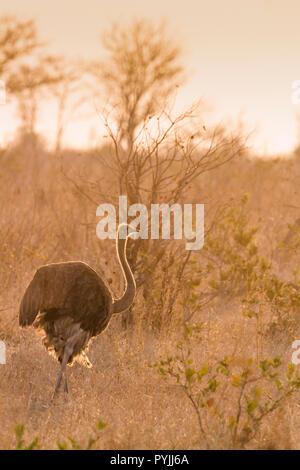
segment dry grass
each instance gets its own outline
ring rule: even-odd
[[[50,262],[80,259],[90,264],[107,279],[112,279],[111,287],[116,295],[122,290],[122,281],[115,257],[113,241],[100,242],[95,236],[96,218],[96,205],[84,195],[65,177],[64,172],[78,180],[105,178],[97,161],[87,154],[66,153],[62,160],[42,150],[35,152],[29,146],[7,150],[0,155],[0,191],[2,203],[0,210],[0,338],[7,344],[7,364],[0,367],[0,448],[11,448],[15,446],[14,426],[20,423],[25,425],[24,442],[31,442],[37,435],[42,448],[57,449],[57,439],[66,440],[70,435],[84,447],[100,419],[108,423],[96,445],[99,449],[191,449],[204,447],[194,412],[182,389],[176,383],[164,381],[151,364],[172,350],[182,336],[182,328],[158,334],[143,330],[141,321],[137,321],[131,334],[122,330],[120,317],[114,318],[105,332],[92,343],[89,356],[93,364],[91,371],[76,365],[69,370],[70,394],[51,401],[58,365],[46,354],[36,333],[30,330],[20,330],[18,326],[18,306],[23,292],[38,266]],[[283,160],[267,161],[245,160],[235,161],[203,177],[190,188],[189,201],[205,203],[207,213],[218,204],[237,199],[246,192],[250,193],[249,207],[251,220],[263,219],[257,241],[264,255],[274,260],[274,269],[285,278],[291,277],[292,269],[297,267],[297,259],[286,251],[284,269],[278,262],[280,249],[277,244],[287,235],[288,225],[298,218],[300,161]],[[203,322],[200,338],[193,346],[194,357],[201,363],[211,363],[227,354],[236,358],[237,363],[256,354],[256,323],[242,316],[239,301],[219,298],[199,313],[194,320]],[[250,444],[257,448],[300,448],[299,411],[297,400],[293,397],[266,419],[259,439]],[[292,337],[283,331],[277,338],[266,334],[261,338],[260,353],[269,357],[281,354],[286,362],[290,362]],[[138,319],[144,307],[139,297],[133,309]],[[233,394],[230,398],[224,397],[224,405],[231,407],[235,399]],[[213,447],[222,448],[227,444],[216,438]],[[293,335],[297,338],[297,328]]]

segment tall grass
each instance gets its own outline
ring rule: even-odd
[[[281,357],[283,370],[287,370],[292,355],[291,342],[300,336],[296,310],[291,303],[297,290],[299,251],[296,231],[289,246],[283,243],[298,216],[300,160],[259,160],[252,158],[235,159],[192,183],[187,196],[189,202],[205,203],[206,225],[210,228],[205,249],[190,256],[184,272],[180,274],[180,263],[186,255],[185,249],[173,242],[157,265],[146,296],[140,290],[133,310],[134,322],[129,332],[122,327],[121,317],[114,317],[105,332],[91,344],[89,356],[94,365],[90,371],[77,365],[70,369],[70,394],[51,401],[58,366],[46,353],[35,331],[18,329],[18,302],[38,266],[46,263],[80,259],[90,264],[105,278],[116,296],[122,292],[123,282],[115,254],[114,241],[101,241],[96,238],[96,206],[104,201],[97,189],[101,181],[101,191],[110,185],[110,175],[105,173],[99,157],[90,152],[64,151],[60,157],[46,150],[40,142],[32,146],[30,140],[17,142],[0,152],[0,338],[7,343],[7,364],[0,366],[0,448],[15,448],[17,444],[14,427],[23,423],[21,439],[30,446],[37,436],[40,448],[55,449],[59,438],[62,447],[70,435],[74,442],[84,446],[100,418],[108,424],[94,448],[123,449],[158,449],[205,448],[207,437],[199,429],[199,420],[182,384],[163,378],[152,365],[172,355],[179,343],[191,349],[194,362],[211,367],[227,355],[239,375],[251,357],[257,365],[266,358]],[[242,431],[232,422],[235,446],[254,448],[300,448],[299,411],[296,398],[292,394],[261,420],[259,430],[251,440],[243,439]],[[253,310],[260,315],[250,315],[250,303],[258,288],[238,267],[242,260],[256,277],[260,264],[251,265],[259,252],[259,260],[265,259],[268,267],[268,282],[275,279],[283,285],[275,300],[286,300],[282,306],[261,297]],[[218,389],[206,415],[210,448],[223,448],[234,444],[213,432],[216,416],[211,409],[234,409],[238,403],[239,393],[228,394]],[[247,226],[235,228],[250,233],[248,243],[240,243],[234,234],[233,223],[239,223],[228,211],[240,211],[242,196],[249,192],[249,199],[243,210]],[[192,340],[188,333],[192,327],[198,328],[197,338]],[[248,250],[253,242],[257,251],[250,256]],[[260,284],[262,296],[270,284]],[[268,393],[268,383],[261,393]],[[229,260],[224,271],[224,258]]]

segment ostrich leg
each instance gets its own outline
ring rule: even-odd
[[[72,354],[73,350],[73,348],[71,344],[67,344],[65,348],[60,370],[56,384],[54,395],[58,392],[62,379],[63,375],[65,375],[65,384],[64,389],[66,393],[68,393],[68,389],[67,374],[66,369],[68,361]]]
[[[64,389],[65,393],[68,393],[69,391],[68,387],[67,372],[67,368],[65,371],[65,378]]]

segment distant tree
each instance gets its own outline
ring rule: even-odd
[[[50,92],[57,102],[57,121],[55,143],[55,151],[58,155],[61,149],[64,132],[70,121],[75,119],[82,115],[83,106],[87,101],[90,95],[89,86],[85,83],[86,73],[86,67],[83,61],[67,61],[63,59],[59,65],[60,75],[60,79],[57,81],[54,80],[49,86]]]
[[[0,16],[0,78],[4,77],[19,60],[29,56],[39,48],[42,44],[38,41],[35,23],[33,20],[25,21],[21,21],[13,16]]]
[[[68,62],[62,57],[48,56],[42,51],[44,44],[39,41],[36,26],[34,20],[22,21],[13,16],[0,16],[0,78],[5,81],[6,89],[17,101],[18,112],[21,122],[20,134],[34,137],[39,107],[42,99],[56,97],[58,105],[56,149],[60,148],[65,124],[68,119],[67,114],[74,113],[74,105],[71,112],[67,112],[69,98],[76,88],[80,77],[80,71],[78,67]]]
[[[137,130],[147,117],[153,115],[163,107],[166,101],[183,80],[183,67],[181,63],[181,48],[168,38],[165,23],[160,24],[157,28],[149,19],[134,19],[128,27],[115,22],[102,36],[102,42],[108,56],[103,62],[94,64],[93,71],[103,84],[111,105],[114,110],[114,118],[118,128],[118,139],[128,150],[132,147]]]
[[[29,134],[34,135],[38,114],[39,106],[42,99],[49,94],[49,86],[61,82],[64,77],[64,72],[62,68],[60,59],[52,56],[41,56],[33,63],[22,63],[14,72],[10,74],[7,80],[7,89],[17,98],[18,104],[18,110],[21,121],[21,126],[25,134]]]

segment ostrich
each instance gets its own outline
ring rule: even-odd
[[[118,299],[113,299],[111,292],[99,275],[87,264],[80,261],[56,263],[43,266],[38,269],[26,290],[20,305],[19,318],[20,327],[32,326],[44,330],[43,344],[48,352],[56,358],[61,365],[55,389],[54,395],[58,392],[64,375],[64,391],[68,393],[68,386],[66,366],[71,366],[75,360],[87,367],[92,366],[85,352],[87,350],[90,339],[100,334],[107,326],[112,315],[128,309],[134,301],[136,286],[134,278],[126,257],[126,247],[128,238],[132,233],[121,239],[120,232],[131,226],[122,223],[118,228],[116,248],[118,258],[125,280],[125,291],[122,297]]]

